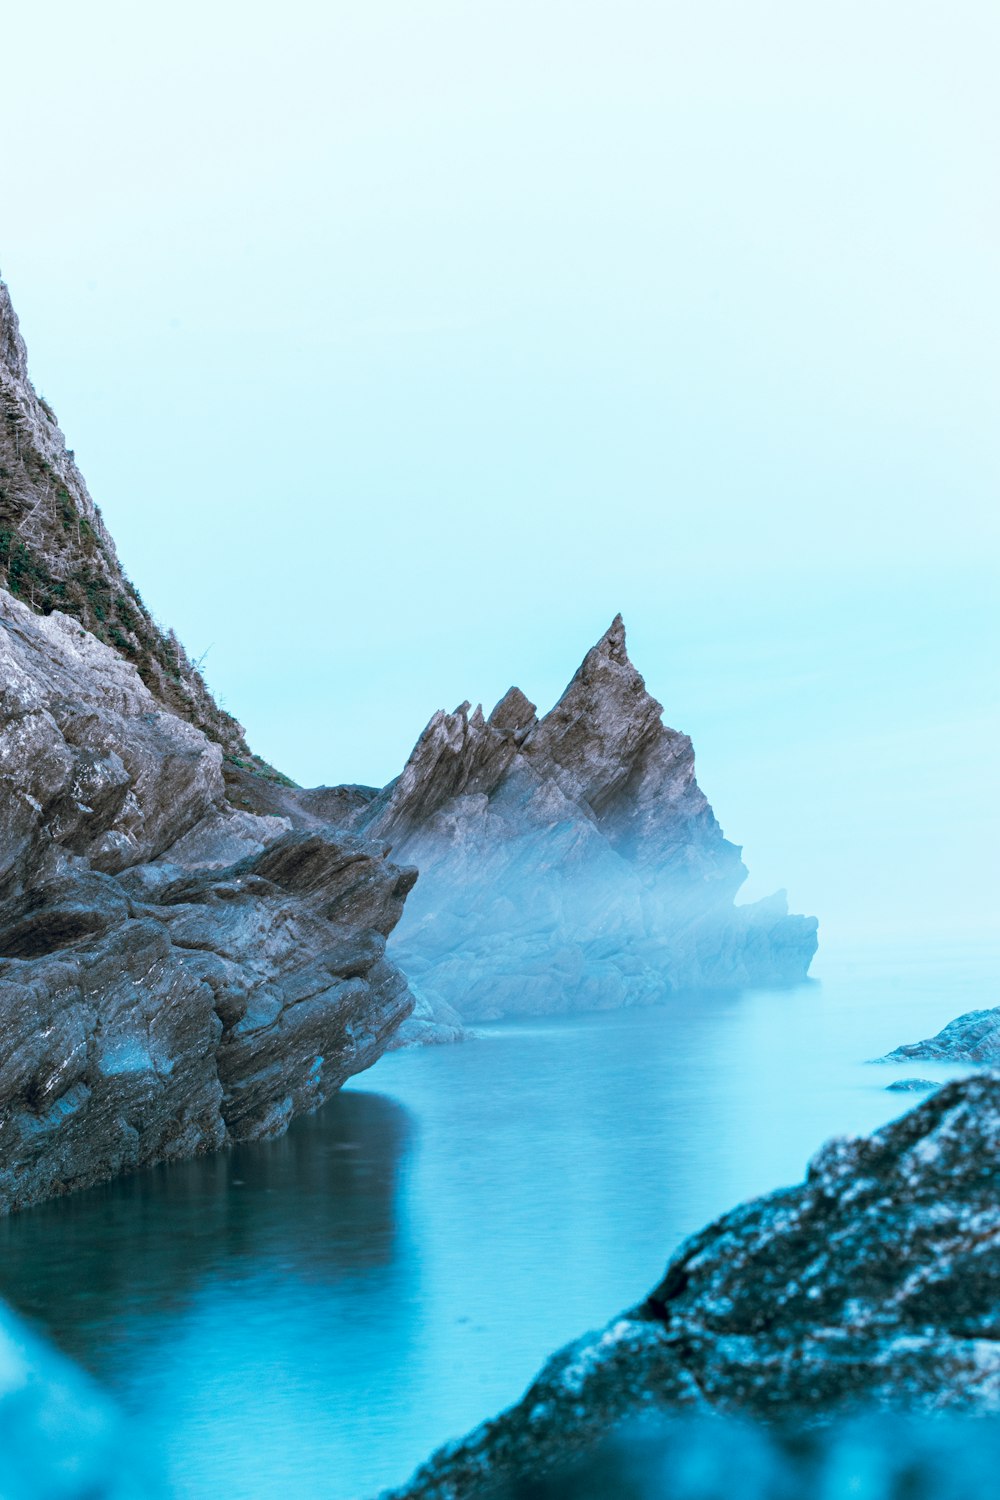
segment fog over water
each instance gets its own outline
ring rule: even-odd
[[[955,1075],[955,1068],[872,1066],[865,1060],[936,1030],[960,1011],[995,1002],[995,951],[923,947],[903,960],[883,950],[821,958],[816,981],[791,990],[671,997],[656,1008],[485,1027],[478,1042],[389,1054],[316,1115],[296,1121],[285,1139],[136,1175],[0,1222],[0,1293],[36,1319],[116,1392],[161,1453],[178,1497],[265,1500],[276,1493],[350,1500],[402,1479],[431,1449],[512,1401],[553,1349],[637,1301],[655,1283],[682,1238],[748,1196],[800,1179],[808,1158],[831,1133],[871,1130],[912,1105],[913,1097],[885,1091],[893,1077]]]

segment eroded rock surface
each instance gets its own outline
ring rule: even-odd
[[[221,746],[161,704],[126,659],[60,612],[41,617],[0,590],[0,1210],[103,1180],[121,1170],[276,1133],[378,1057],[413,1004],[401,972],[385,957],[385,945],[416,874],[388,862],[384,844],[336,831],[315,812],[297,814],[294,798],[278,816],[236,809],[226,800]]]
[[[911,1060],[927,1060],[1000,1067],[1000,1007],[969,1012],[953,1020],[934,1037],[918,1042],[900,1046],[879,1061],[896,1062]]]
[[[540,720],[525,695],[513,687],[489,716],[465,702],[453,714],[435,713],[399,778],[380,792],[353,787],[352,826],[390,842],[398,856],[419,866],[422,877],[393,941],[393,953],[419,986],[428,1004],[471,1021],[652,1002],[671,990],[794,982],[805,977],[816,946],[816,919],[789,915],[784,893],[746,906],[733,905],[746,873],[738,848],[726,840],[696,779],[690,738],[664,725],[661,710],[629,658],[620,616],[587,656],[558,704]]]
[[[815,1157],[804,1183],[745,1204],[685,1242],[645,1303],[555,1355],[518,1405],[435,1457],[394,1500],[478,1500],[520,1491],[518,1484],[581,1459],[621,1423],[668,1414],[726,1413],[800,1424],[862,1409],[1000,1414],[1000,1079],[984,1074],[946,1086],[912,1112],[868,1138],[833,1140]]]

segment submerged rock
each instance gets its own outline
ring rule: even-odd
[[[624,627],[619,616],[586,658],[557,705],[540,720],[526,696],[513,687],[488,717],[465,702],[453,714],[435,713],[400,776],[380,792],[354,788],[353,827],[391,842],[397,855],[420,866],[421,879],[393,941],[393,955],[417,982],[434,1014],[445,1007],[468,1021],[653,1002],[671,990],[796,982],[804,978],[816,947],[816,918],[789,915],[784,893],[741,907],[733,900],[747,873],[738,848],[726,840],[696,779],[690,738],[664,725],[662,712],[627,655]]]
[[[867,1408],[1000,1415],[1000,1079],[986,1074],[944,1086],[916,1109],[868,1138],[833,1140],[812,1161],[804,1183],[744,1204],[683,1244],[647,1301],[555,1355],[518,1404],[433,1458],[395,1500],[483,1500],[582,1459],[624,1422],[679,1413],[726,1413],[800,1425]]]
[[[969,1012],[952,1021],[934,1037],[915,1043],[901,1046],[879,1060],[885,1062],[899,1062],[913,1059],[962,1063],[1000,1067],[1000,1007]]]

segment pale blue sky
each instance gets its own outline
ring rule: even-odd
[[[673,723],[694,735],[702,783],[753,871],[749,895],[787,884],[795,908],[818,913],[829,936],[903,929],[979,933],[996,908],[996,588],[1000,301],[997,294],[1000,11],[993,3],[517,1],[137,5],[57,1],[6,15],[1,265],[21,315],[37,384],[54,405],[137,584],[158,615],[177,629],[259,751],[303,781],[384,780],[396,771],[431,710],[521,686],[546,708],[616,609],[624,611],[634,656]]]

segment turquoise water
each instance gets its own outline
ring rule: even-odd
[[[552,1350],[643,1296],[683,1237],[744,1197],[799,1179],[810,1154],[832,1133],[868,1131],[913,1106],[915,1098],[884,1091],[894,1076],[944,1077],[962,1071],[929,1064],[874,1068],[865,1060],[931,1033],[960,1012],[998,1003],[996,954],[956,946],[895,957],[881,951],[820,957],[817,980],[793,990],[673,997],[655,1009],[487,1027],[474,1043],[393,1054],[281,1140],[134,1176],[0,1222],[0,1290],[107,1384],[140,1424],[183,1500],[251,1500],[274,1496],[351,1500],[403,1479],[436,1446],[512,1401]]]

